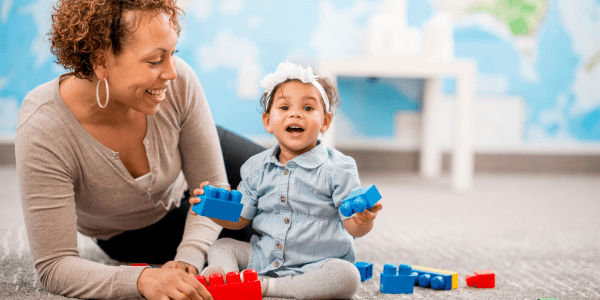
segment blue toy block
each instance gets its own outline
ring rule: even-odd
[[[382,197],[377,189],[374,185],[370,185],[356,190],[349,194],[342,202],[340,208],[341,213],[345,216],[348,217],[357,212],[362,212],[366,209],[373,207]]]
[[[430,287],[437,290],[448,290],[453,289],[458,287],[458,273],[456,272],[443,270],[424,267],[417,266],[413,266],[412,270],[413,272],[412,274],[416,276],[415,285],[418,285],[422,287]]]
[[[399,294],[411,294],[414,292],[414,288],[416,277],[412,271],[412,266],[409,264],[401,264],[398,268],[393,264],[385,264],[384,267],[384,271],[380,277],[380,290],[382,293]]]
[[[229,191],[223,188],[217,188],[210,185],[204,186],[204,195],[198,195],[197,197],[201,198],[201,202],[193,205],[192,210],[199,215],[224,220],[235,222],[238,222],[243,206],[241,203],[242,194],[236,190]]]
[[[356,262],[355,265],[359,271],[361,277],[361,281],[363,282],[371,278],[372,277],[373,265],[372,263],[362,262]]]

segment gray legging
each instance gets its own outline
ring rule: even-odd
[[[274,297],[304,299],[344,299],[351,298],[357,290],[360,282],[360,275],[357,269],[353,264],[341,259],[330,259],[319,269],[308,272],[300,275],[273,278],[269,277],[262,278],[263,296],[270,297]],[[248,265],[251,252],[251,247],[249,243],[227,238],[223,238],[216,241],[211,247],[208,252],[208,260],[209,266],[220,266],[225,272],[240,271],[246,269]]]

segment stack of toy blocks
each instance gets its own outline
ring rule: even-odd
[[[412,268],[410,264],[401,264],[398,268],[393,264],[385,264],[383,272],[380,277],[380,290],[382,293],[403,294],[412,294],[414,290],[416,275],[412,273]]]
[[[207,288],[214,300],[261,300],[262,298],[261,284],[258,278],[256,270],[251,269],[243,271],[243,283],[241,280],[239,272],[231,272],[226,275],[226,283],[224,283],[224,279],[222,274],[216,273],[209,276],[208,285],[205,277],[201,275],[196,276],[196,279]]]
[[[342,202],[340,207],[340,211],[344,216],[348,217],[357,212],[362,212],[366,209],[373,207],[382,197],[377,189],[374,184],[366,187],[358,189],[349,194]]]
[[[470,274],[466,276],[466,282],[469,287],[484,288],[495,288],[495,273],[491,270],[485,270],[483,271],[475,271],[474,274]]]
[[[458,287],[458,273],[456,272],[437,269],[429,268],[425,267],[413,266],[413,275],[416,275],[416,280],[414,284],[423,287],[430,287],[437,290],[447,290],[454,289]]]
[[[198,195],[197,197],[201,198],[201,202],[193,206],[192,210],[198,214],[198,215],[205,216],[228,221],[237,222],[239,219],[243,206],[241,203],[242,194],[237,190],[229,191],[223,188],[217,188],[207,184],[204,188],[204,195]]]
[[[362,262],[356,262],[355,265],[359,271],[361,277],[361,281],[363,282],[371,278],[372,277],[373,265],[372,263]]]

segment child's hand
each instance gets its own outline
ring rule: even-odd
[[[237,230],[241,229],[245,227],[250,223],[250,219],[245,219],[242,217],[239,218],[237,222],[235,222],[208,217],[210,219],[214,222],[222,227],[233,230]],[[194,197],[190,198],[189,202],[191,206],[190,209],[191,214],[197,216],[198,214],[192,210],[192,206],[201,202],[201,198],[195,196],[204,195],[204,187],[210,184],[206,181],[200,184],[200,188],[193,190]],[[228,191],[231,191],[231,188],[227,188]]]
[[[205,194],[204,193],[204,187],[210,183],[207,181],[205,181],[200,184],[200,188],[196,189],[193,190],[193,198],[192,196],[189,200],[190,205],[190,210],[193,215],[197,215],[191,208],[194,205],[201,202],[201,199],[197,197],[196,196]]]
[[[381,210],[382,208],[382,204],[378,202],[372,207],[368,209],[366,209],[362,212],[360,213],[356,213],[352,218],[355,223],[359,225],[362,225],[366,223],[372,223],[373,221],[377,216],[377,212]]]
[[[191,208],[192,206],[201,202],[201,198],[197,197],[199,195],[203,195],[204,193],[204,187],[207,185],[209,185],[209,182],[207,181],[201,183],[199,188],[198,189],[194,189],[193,194],[193,198],[192,196],[189,200],[190,206]],[[193,215],[197,215],[197,213],[196,213],[190,208],[191,212]],[[230,187],[229,189],[228,187],[227,190],[231,191]]]

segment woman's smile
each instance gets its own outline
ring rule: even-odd
[[[166,93],[167,88],[163,88],[159,89],[153,89],[145,90],[146,95],[147,94],[155,100],[155,101],[159,103],[163,101],[165,99]]]

